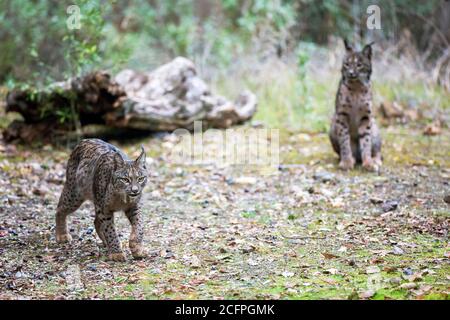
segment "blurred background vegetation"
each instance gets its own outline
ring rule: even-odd
[[[374,78],[377,101],[394,100],[417,108],[425,104],[432,110],[448,110],[450,83],[450,1],[432,0],[427,1],[413,0],[334,0],[143,0],[103,1],[81,0],[0,0],[0,83],[7,88],[26,85],[41,86],[95,69],[105,69],[115,73],[124,68],[150,70],[180,55],[188,57],[195,62],[200,73],[220,93],[233,96],[245,86],[258,94],[260,108],[255,118],[270,125],[309,130],[325,130],[333,107],[343,48],[341,38],[346,37],[359,46],[374,40]],[[377,4],[381,9],[381,30],[368,30],[366,26],[367,6]],[[81,27],[78,31],[67,28],[67,8],[73,4],[80,6]]]

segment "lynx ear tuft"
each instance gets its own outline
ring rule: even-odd
[[[371,46],[375,43],[373,42],[370,43],[364,46],[363,50],[362,51],[363,55],[367,57],[369,59],[371,59],[372,55],[372,48]]]
[[[344,44],[346,51],[350,52],[353,51],[353,48],[347,39],[345,37],[344,42]]]
[[[146,156],[145,151],[142,145],[141,146],[141,154],[139,156],[135,161],[135,163],[136,163],[144,167],[145,169],[146,160]]]

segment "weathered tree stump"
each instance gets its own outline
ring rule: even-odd
[[[179,57],[149,73],[142,73],[131,70],[123,70],[114,79],[106,72],[98,71],[55,84],[43,90],[37,91],[33,89],[21,90],[13,90],[8,93],[6,100],[6,112],[20,112],[24,121],[15,121],[2,133],[6,141],[20,140],[30,142],[36,139],[48,139],[58,132],[69,132],[89,124],[103,124],[110,127],[151,131],[170,131],[179,128],[193,129],[194,121],[202,121],[204,127],[226,128],[250,119],[256,111],[257,102],[254,94],[248,91],[242,93],[232,102],[221,96],[213,95],[204,81],[198,77],[194,64],[186,58]]]

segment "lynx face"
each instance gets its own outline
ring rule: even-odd
[[[131,198],[135,198],[139,196],[144,188],[147,182],[147,176],[148,174],[145,165],[145,154],[143,150],[140,156],[136,160],[132,161],[124,160],[118,155],[116,156],[121,158],[118,159],[119,165],[113,176],[113,184],[115,189],[118,193],[125,194]]]
[[[369,83],[372,70],[371,61],[371,57],[372,53],[371,44],[365,46],[362,51],[356,51],[345,41],[346,53],[343,62],[342,68],[341,72],[345,83],[354,83],[358,82],[364,84]]]

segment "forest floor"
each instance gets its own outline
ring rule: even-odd
[[[60,245],[55,242],[54,227],[55,208],[64,182],[65,165],[71,149],[49,146],[33,149],[0,143],[0,299],[144,299],[438,299],[448,299],[450,288],[450,250],[448,232],[450,217],[450,135],[448,131],[433,137],[425,136],[419,130],[397,126],[383,128],[384,148],[384,166],[380,173],[369,173],[357,168],[350,172],[340,172],[326,134],[280,132],[280,167],[272,174],[264,174],[253,168],[214,165],[188,166],[173,164],[167,160],[167,154],[173,146],[172,135],[160,135],[123,144],[112,140],[131,155],[137,155],[141,142],[146,149],[150,166],[150,181],[143,200],[146,225],[145,246],[149,251],[149,258],[133,261],[126,245],[130,229],[126,219],[121,213],[115,218],[119,233],[129,258],[124,264],[105,261],[105,252],[93,228],[93,206],[89,203],[84,204],[70,220],[70,231],[74,240],[70,244]],[[311,238],[293,239],[298,236]]]

